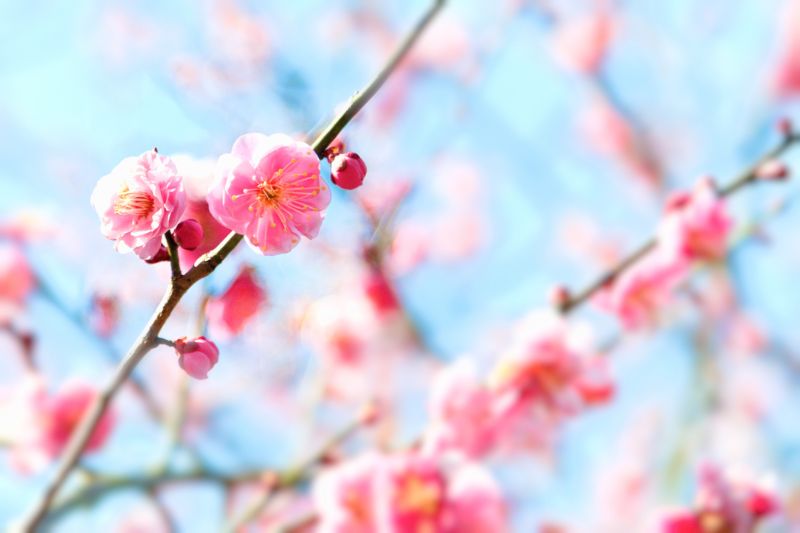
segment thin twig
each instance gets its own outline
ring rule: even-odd
[[[182,274],[180,264],[180,260],[178,252],[178,246],[171,231],[167,231],[164,236],[164,240],[166,241],[169,255],[169,259],[171,271],[171,276],[173,281],[178,279]]]
[[[620,275],[656,248],[658,239],[654,236],[648,240],[586,287],[559,305],[558,311],[563,314],[568,314],[587,301],[599,291],[611,283]],[[749,185],[759,181],[757,172],[764,163],[778,157],[795,144],[800,141],[800,135],[795,133],[785,136],[778,145],[763,156],[755,163],[726,185],[719,188],[718,193],[720,197],[728,197]]]
[[[307,479],[313,469],[318,465],[337,447],[363,426],[365,422],[364,417],[360,416],[335,434],[313,454],[292,468],[271,478],[268,471],[263,473],[262,479],[266,480],[264,489],[247,505],[240,515],[230,521],[224,529],[226,532],[233,533],[253,520],[264,510],[277,492],[283,489],[294,486]]]

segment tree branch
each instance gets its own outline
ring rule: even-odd
[[[648,240],[586,287],[559,305],[557,309],[561,314],[568,314],[587,301],[599,291],[656,248],[658,239],[654,236]],[[783,137],[779,144],[764,155],[755,163],[726,185],[719,188],[718,193],[721,197],[729,197],[747,186],[759,181],[757,172],[764,163],[780,156],[792,146],[800,141],[800,134],[792,133]]]

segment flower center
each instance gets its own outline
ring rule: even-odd
[[[258,184],[256,188],[256,196],[260,204],[265,207],[274,206],[279,203],[282,195],[282,188],[266,181],[265,181]]]
[[[398,506],[401,511],[418,513],[424,516],[430,517],[436,514],[440,507],[442,496],[442,492],[440,486],[434,481],[424,480],[415,475],[411,475],[402,481],[399,493],[398,502]]]
[[[155,201],[153,196],[146,192],[138,191],[132,192],[126,186],[119,194],[114,203],[114,213],[118,215],[133,215],[142,218],[149,216],[155,208]]]

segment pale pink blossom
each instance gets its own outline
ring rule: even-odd
[[[679,259],[696,260],[715,260],[725,256],[728,239],[733,223],[724,200],[718,195],[714,183],[709,179],[702,179],[691,192],[683,192],[675,194],[669,199],[665,214],[658,228],[658,245],[665,253],[674,255]]]
[[[19,310],[35,287],[36,281],[34,274],[22,250],[18,245],[0,241],[0,323],[8,320]]]
[[[569,19],[558,25],[554,34],[553,45],[554,52],[558,60],[568,68],[587,74],[592,74],[598,71],[606,56],[609,46],[614,34],[614,22],[607,10],[601,9],[596,12],[579,17]]]
[[[316,509],[319,516],[318,529],[319,533],[400,533],[413,532],[440,533],[479,533],[491,531],[501,533],[507,529],[505,505],[496,483],[481,466],[458,459],[449,462],[441,457],[408,452],[391,455],[366,454],[335,466],[323,472],[315,481],[313,492]]]
[[[190,339],[183,337],[176,340],[174,344],[176,352],[179,357],[178,361],[179,365],[187,374],[196,379],[207,379],[207,373],[218,363],[219,351],[213,342],[202,336]]]
[[[772,74],[771,84],[774,95],[779,98],[789,98],[800,94],[800,36],[798,32],[800,28],[800,3],[795,1],[787,4],[785,11],[780,18],[784,23],[783,34],[777,61]]]
[[[480,380],[474,364],[466,359],[462,359],[440,370],[434,379],[429,404],[429,425],[426,431],[423,443],[423,449],[433,452],[443,452],[447,450],[458,450],[472,457],[480,457],[488,453],[495,445],[500,437],[501,428],[495,406],[495,397],[489,389],[484,381]]]
[[[661,311],[672,299],[672,294],[676,286],[685,279],[689,267],[684,261],[676,261],[674,257],[668,257],[656,250],[622,273],[598,293],[594,300],[598,306],[616,316],[627,330],[633,330],[652,325],[658,317]]]
[[[261,283],[254,268],[244,264],[240,269],[237,275],[225,291],[220,295],[210,298],[206,306],[206,315],[210,331],[215,338],[226,340],[240,333],[257,314],[265,304],[267,300],[266,290]]]
[[[324,215],[324,210],[330,202],[330,189],[321,181],[319,161],[310,146],[281,134],[267,136],[256,132],[240,136],[234,144],[231,153],[222,155],[218,161],[216,180],[207,198],[211,214],[224,226],[243,235],[254,250],[266,255],[287,253],[298,243],[301,236],[311,239],[318,234]]]
[[[504,411],[512,413],[532,407],[538,410],[545,410],[556,416],[570,415],[585,405],[587,384],[593,383],[600,387],[594,355],[589,331],[583,326],[568,323],[561,317],[552,312],[532,312],[518,323],[508,351],[497,364],[490,378],[490,386]]]
[[[90,200],[101,220],[101,232],[109,239],[116,241],[116,249],[121,252],[133,251],[144,260],[158,253],[164,233],[177,225],[185,209],[186,199],[183,182],[170,158],[158,154],[154,149],[136,157],[127,157],[97,183]]]
[[[372,533],[377,531],[377,510],[375,504],[375,491],[377,483],[382,479],[385,466],[385,458],[377,453],[366,453],[324,471],[315,480],[312,493],[316,509],[319,515],[317,533]]]
[[[654,157],[643,136],[627,118],[602,97],[598,96],[593,98],[590,105],[581,115],[579,127],[590,146],[598,152],[618,162],[624,169],[650,186],[658,184],[661,180],[662,172],[658,161]]]

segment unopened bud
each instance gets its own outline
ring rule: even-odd
[[[361,186],[367,173],[367,169],[366,165],[359,155],[353,152],[349,152],[339,155],[334,158],[331,164],[331,176],[333,183],[343,189],[350,190],[357,188]]]
[[[773,180],[777,181],[786,179],[789,175],[789,169],[782,161],[774,159],[770,159],[759,166],[756,171],[756,175],[759,179],[766,180]]]
[[[155,264],[160,262],[169,261],[169,254],[165,246],[163,244],[158,251],[154,255],[144,261],[147,263],[150,264]]]
[[[196,219],[187,219],[179,223],[174,230],[173,235],[176,242],[183,249],[191,251],[196,249],[202,244],[204,233],[202,226]]]

